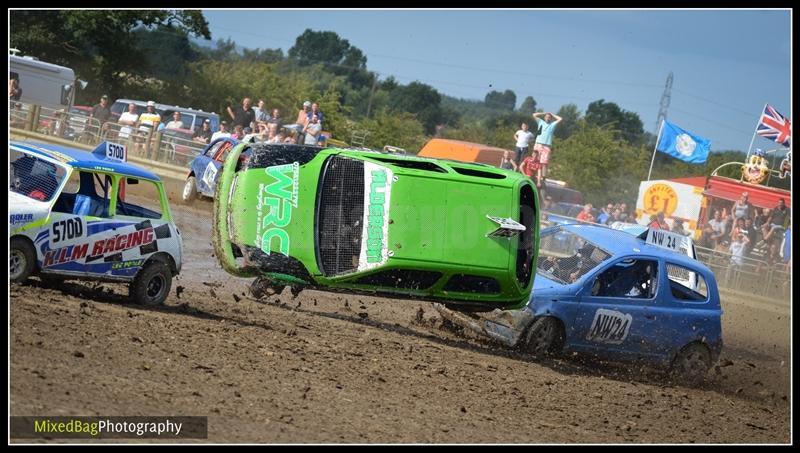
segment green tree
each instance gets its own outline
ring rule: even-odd
[[[579,126],[579,122],[582,121],[580,112],[576,104],[572,103],[562,105],[556,114],[563,118],[554,131],[554,137],[561,139],[567,139],[575,130]]]
[[[374,117],[350,124],[346,133],[341,139],[347,140],[351,130],[365,130],[369,132],[364,145],[377,149],[381,149],[387,145],[401,147],[411,153],[417,153],[426,141],[423,125],[409,112],[393,112],[386,109],[380,109]]]
[[[588,125],[595,126],[610,126],[619,133],[620,137],[629,143],[634,144],[642,144],[644,139],[643,123],[636,113],[623,110],[617,104],[600,99],[589,104],[586,111],[585,119]]]
[[[536,113],[537,104],[536,100],[531,96],[527,96],[522,103],[518,111],[530,117],[535,111]]]
[[[389,106],[392,111],[397,112],[408,112],[414,115],[423,125],[427,134],[432,134],[435,130],[435,126],[441,123],[442,115],[440,103],[441,97],[436,89],[428,85],[416,81],[404,86],[399,86],[390,92],[389,99]]]
[[[177,31],[210,39],[208,24],[200,11],[185,10],[11,10],[9,14],[10,34],[10,44],[27,55],[35,56],[42,60],[74,68],[77,77],[92,81],[82,96],[94,99],[102,92],[114,97],[128,94],[124,87],[132,79],[146,77],[148,65],[146,56],[138,46],[134,31],[141,27],[150,28],[158,26],[167,26]]]
[[[511,90],[506,90],[503,92],[493,90],[486,95],[484,101],[485,104],[490,107],[510,111],[514,110],[516,103],[516,94]]]

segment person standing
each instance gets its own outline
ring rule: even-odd
[[[529,127],[527,123],[523,122],[519,130],[514,133],[514,139],[516,143],[516,163],[520,164],[523,158],[528,153],[530,141],[533,139],[534,135],[529,131]]]
[[[304,144],[309,145],[318,145],[319,136],[321,131],[321,125],[316,115],[312,115],[310,121],[306,126],[303,131],[305,135]]]
[[[135,127],[138,121],[139,117],[136,106],[133,102],[128,105],[128,110],[120,115],[118,122],[121,126],[119,130],[119,138],[126,139],[130,137],[133,131],[133,127]]]
[[[268,115],[264,99],[258,99],[257,106],[253,108],[254,114],[254,120],[256,123],[261,121],[262,122],[266,122],[269,116]]]
[[[735,223],[739,218],[743,219],[750,218],[752,213],[751,205],[748,200],[749,196],[747,192],[743,192],[740,198],[734,205],[732,209],[734,219]]]
[[[199,143],[207,144],[210,143],[211,138],[213,134],[210,125],[210,119],[205,119],[202,124],[201,128],[198,129],[193,135],[193,140]]]
[[[562,120],[563,118],[550,112],[537,112],[532,115],[536,121],[540,131],[535,140],[534,149],[539,152],[539,159],[541,164],[540,175],[540,179],[547,178],[547,171],[549,164],[549,158],[551,153],[553,136],[556,127]],[[540,118],[542,115],[544,119]]]
[[[308,119],[310,120],[312,115],[316,115],[318,119],[318,123],[319,123],[321,128],[324,122],[324,115],[319,109],[319,104],[315,102],[311,104],[311,109],[307,114]]]
[[[540,188],[538,177],[538,173],[540,166],[538,155],[535,150],[531,151],[529,155],[523,159],[522,163],[518,167],[520,172],[524,174],[536,182],[536,186]]]
[[[242,101],[242,106],[237,106],[235,110],[229,105],[227,109],[228,113],[232,120],[231,124],[234,129],[237,126],[254,128],[253,122],[255,121],[255,112],[251,107],[251,100],[249,97],[245,97]]]
[[[212,142],[219,138],[227,138],[231,137],[231,133],[228,130],[228,125],[226,121],[221,121],[219,131],[213,133],[211,137]]]
[[[102,95],[99,103],[94,106],[90,115],[91,118],[97,119],[101,126],[101,127],[108,121],[111,116],[111,111],[109,105],[109,99],[107,95]]]

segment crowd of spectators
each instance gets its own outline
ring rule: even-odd
[[[788,262],[790,258],[791,214],[783,198],[779,199],[774,208],[757,208],[748,201],[748,193],[744,192],[729,211],[726,206],[714,209],[709,220],[703,225],[699,245],[710,249],[727,252],[732,255],[731,262],[732,266],[741,266],[743,259],[753,257],[758,249],[759,259],[769,266],[782,262]]]

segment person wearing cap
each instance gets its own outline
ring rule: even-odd
[[[139,122],[140,126],[143,126],[152,129],[156,129],[161,121],[161,116],[156,110],[154,101],[148,101],[147,103],[146,112],[140,115]]]
[[[202,124],[193,135],[193,140],[199,143],[209,144],[213,133],[211,127],[210,119],[205,119]]]
[[[228,123],[225,121],[221,121],[220,126],[220,130],[216,132],[213,133],[210,140],[213,142],[219,138],[227,138],[231,137],[231,133],[228,130]]]
[[[751,205],[748,200],[749,196],[748,192],[743,192],[739,200],[737,200],[732,209],[733,213],[734,219],[745,218],[749,218],[751,215]]]
[[[107,95],[102,95],[99,103],[94,106],[90,115],[90,117],[97,119],[101,126],[107,122],[111,116],[111,112],[109,104],[109,99]]]

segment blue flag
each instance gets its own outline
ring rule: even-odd
[[[664,121],[660,138],[656,149],[686,162],[698,164],[705,163],[709,154],[711,141],[710,140],[691,133],[669,122]]]

